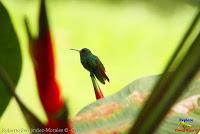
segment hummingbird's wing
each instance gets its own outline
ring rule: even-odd
[[[94,72],[96,73],[94,73],[98,80],[104,84],[105,84],[105,80],[107,80],[109,83],[109,78],[107,76],[105,72],[105,68],[101,61],[100,60],[97,56],[93,56],[95,57],[95,60],[96,64],[95,62],[96,66],[95,71]]]
[[[93,55],[85,57],[82,57],[81,62],[84,68],[88,70],[89,72],[94,74],[97,79],[103,84],[105,84],[105,80],[109,81],[109,79],[105,73],[105,68],[102,63],[97,56]]]
[[[85,62],[86,62],[85,67],[87,69],[92,73],[93,73],[98,80],[103,84],[105,84],[105,81],[103,76],[100,70],[103,70],[101,69],[105,70],[103,66],[103,69],[101,64],[100,66],[99,60],[100,61],[96,56],[93,55],[89,57],[88,58]]]

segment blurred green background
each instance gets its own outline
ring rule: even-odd
[[[67,102],[71,118],[75,116],[77,112],[85,106],[95,101],[95,97],[88,71],[84,70],[80,62],[79,54],[68,49],[73,48],[80,49],[86,47],[99,57],[105,66],[110,82],[105,85],[99,84],[105,96],[109,96],[115,93],[134,80],[141,77],[161,73],[167,62],[190,23],[196,10],[192,5],[183,2],[169,3],[174,1],[155,2],[137,1],[130,2],[126,1],[122,2],[116,2],[84,1],[86,2],[79,1],[55,0],[57,1],[47,0],[47,6],[48,14],[51,31],[55,48],[55,52],[57,69],[57,79],[62,90],[62,94]],[[23,66],[21,76],[17,88],[17,93],[26,105],[42,120],[47,121],[39,99],[36,84],[33,68],[28,49],[28,42],[24,24],[24,17],[28,17],[33,35],[37,35],[38,27],[37,21],[38,17],[39,0],[1,0],[8,10],[14,25],[20,41],[23,59]],[[27,126],[23,117],[14,99],[12,99],[6,111],[0,120],[0,128],[26,128]]]

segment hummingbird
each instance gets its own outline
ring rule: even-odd
[[[95,76],[102,84],[105,84],[106,79],[109,83],[109,79],[105,72],[105,68],[101,61],[100,60],[96,55],[92,54],[92,53],[89,49],[85,48],[84,48],[80,50],[75,49],[71,49],[69,50],[74,50],[79,52],[80,54],[80,60],[84,68],[89,71],[91,76]]]

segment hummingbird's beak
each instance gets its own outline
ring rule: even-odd
[[[69,49],[72,50],[80,52],[80,50],[74,49]]]

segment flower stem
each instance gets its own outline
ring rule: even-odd
[[[104,98],[103,94],[95,78],[93,74],[90,74],[90,75],[94,89],[96,98],[97,100],[100,99]]]
[[[15,90],[15,86],[13,82],[4,68],[0,66],[0,81],[1,79],[3,83],[7,88],[8,90],[7,91],[14,97],[20,108],[23,114],[24,115],[27,122],[30,128],[43,128],[43,125],[41,121],[28,109],[20,99],[17,94],[16,94],[14,90]]]

